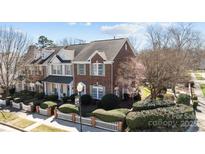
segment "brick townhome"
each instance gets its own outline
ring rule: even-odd
[[[86,44],[72,45],[63,47],[61,46],[49,48],[42,49],[38,49],[33,46],[28,52],[27,56],[30,55],[30,57],[26,64],[25,69],[26,79],[20,84],[24,83],[24,88],[25,86],[27,90],[43,92],[48,95],[57,94],[60,98],[64,95],[70,95],[77,92],[77,84],[81,81],[84,85],[84,89],[83,93],[92,95],[93,99],[100,99],[104,94],[111,93],[115,93],[114,89],[118,86],[115,84],[116,78],[117,70],[121,62],[128,57],[134,57],[135,55],[134,49],[131,44],[127,38],[121,38],[119,39],[115,39],[94,41]]]
[[[114,90],[117,85],[115,85],[117,70],[119,66],[120,62],[122,62],[125,58],[130,57],[134,57],[135,55],[134,50],[131,44],[128,39],[124,38],[121,39],[103,40],[102,40],[89,43],[75,58],[73,62],[74,64],[74,85],[75,91],[76,93],[76,89],[77,83],[82,82],[84,85],[84,93],[86,93],[91,94],[93,98],[97,99],[101,99],[102,96],[107,93],[114,93]]]

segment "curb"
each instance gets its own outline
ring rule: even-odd
[[[3,122],[0,122],[0,124],[14,129],[18,130],[22,132],[29,132],[25,130],[14,126]]]

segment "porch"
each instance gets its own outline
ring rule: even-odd
[[[58,95],[58,98],[60,98],[64,96],[64,95],[67,96],[71,96],[69,95],[73,94],[73,79],[72,77],[64,76],[50,76],[46,77],[46,78],[41,81],[43,81],[44,89],[44,93],[47,95]]]

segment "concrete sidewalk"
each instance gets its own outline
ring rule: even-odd
[[[197,80],[193,72],[192,74],[192,78],[195,84],[194,92],[197,96],[199,101],[199,107],[198,105],[196,113],[197,121],[196,125],[197,125],[194,131],[205,131],[205,98],[200,87],[200,84],[205,84],[205,80]],[[205,77],[205,73],[201,73],[203,77]]]

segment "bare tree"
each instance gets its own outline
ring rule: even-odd
[[[65,46],[77,44],[82,44],[86,42],[85,40],[75,38],[71,38],[67,39],[69,38],[65,38],[61,40],[56,44],[60,45]]]
[[[22,57],[23,59],[23,54],[26,52],[30,42],[26,34],[25,34],[21,32],[17,31],[11,27],[9,28],[0,28],[0,86],[4,89],[6,90],[6,95],[10,94],[9,93],[9,88],[11,88],[15,83],[15,78],[17,77],[18,73],[19,70],[23,64]]]
[[[120,63],[120,64],[117,71],[116,77],[116,82],[115,84],[122,89],[122,88],[129,89],[131,92],[135,87],[139,86],[144,79],[144,72],[145,70],[143,65],[135,58],[127,58],[127,59]]]

